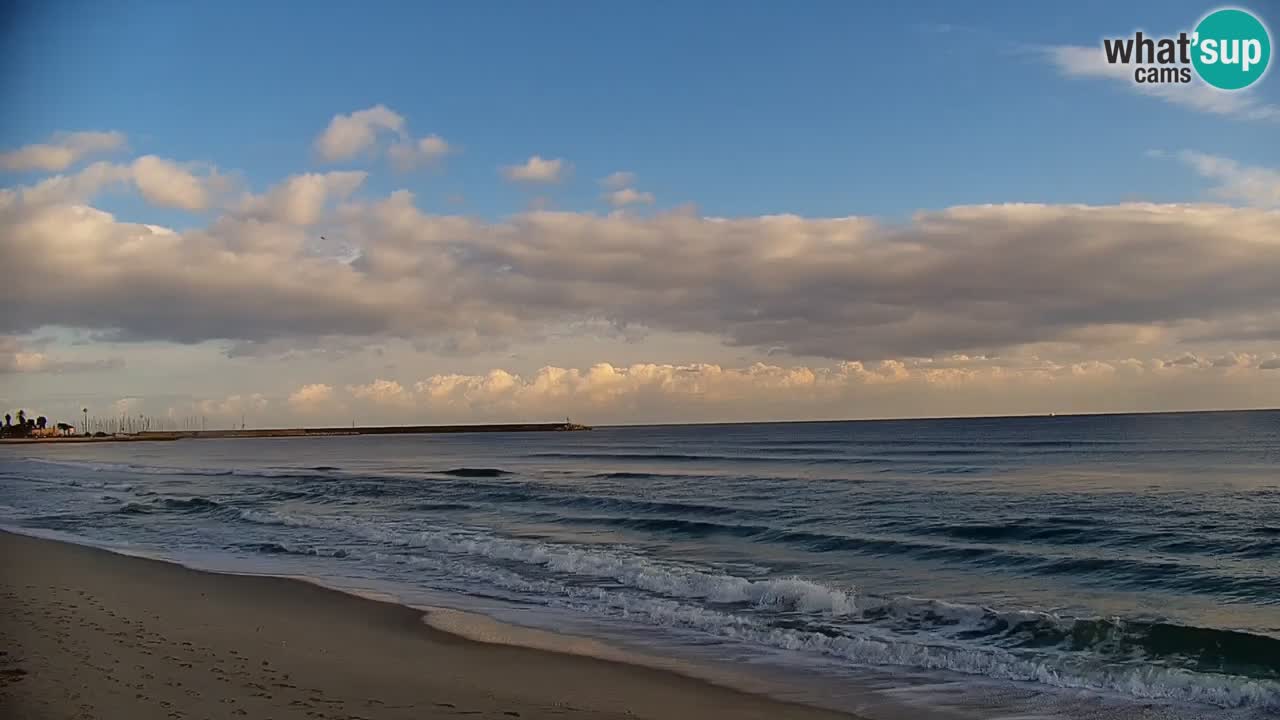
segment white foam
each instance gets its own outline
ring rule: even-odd
[[[621,551],[599,548],[583,549],[571,546],[493,537],[458,531],[389,532],[343,518],[327,518],[274,512],[244,511],[241,516],[252,522],[345,530],[369,539],[397,546],[429,549],[441,552],[473,555],[540,566],[562,574],[609,578],[628,586],[667,596],[701,598],[718,603],[749,603],[759,607],[846,616],[857,612],[854,590],[842,590],[799,578],[753,580],[721,573],[711,573],[671,563],[665,563]]]
[[[371,559],[404,562],[538,596],[550,605],[662,626],[708,633],[732,641],[830,657],[867,667],[902,666],[1125,695],[1135,698],[1211,704],[1216,706],[1280,709],[1280,683],[1148,665],[1092,665],[1078,658],[1006,650],[951,641],[926,632],[907,638],[873,626],[858,625],[858,636],[773,627],[760,619],[684,601],[688,599],[724,603],[746,603],[758,609],[802,611],[828,617],[844,617],[860,613],[856,593],[797,578],[753,580],[645,558],[618,549],[595,547],[587,548],[489,536],[463,531],[390,532],[344,518],[307,516],[272,512],[244,511],[244,518],[253,522],[342,530],[389,546],[440,553],[440,557],[411,554],[372,553]],[[1035,612],[998,613],[986,608],[914,598],[863,599],[863,610],[881,609],[900,619],[928,613],[966,628],[1002,618],[1012,622],[1046,620],[1066,624],[1072,620]],[[532,579],[508,570],[448,560],[461,555],[538,566],[562,575],[609,578],[629,588],[663,596],[659,597],[547,579]]]

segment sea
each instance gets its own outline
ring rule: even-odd
[[[491,433],[0,446],[0,527],[223,572],[288,576],[437,611],[449,629],[493,642],[526,642],[633,659],[790,700],[853,711],[870,718],[1280,718],[1280,411],[1086,416],[606,427],[586,432]]]

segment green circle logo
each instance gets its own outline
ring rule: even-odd
[[[1201,78],[1210,85],[1223,90],[1237,90],[1250,86],[1264,75],[1270,58],[1271,43],[1269,33],[1261,21],[1246,11],[1232,8],[1217,10],[1201,20],[1195,31],[1193,64]]]

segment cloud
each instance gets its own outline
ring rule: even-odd
[[[633,188],[628,187],[606,193],[605,198],[613,207],[622,207],[635,204],[652,204],[655,199],[652,193],[638,191]]]
[[[1219,183],[1212,191],[1215,195],[1226,200],[1237,200],[1257,207],[1280,208],[1280,172],[1266,168],[1243,166],[1232,159],[1188,150],[1178,153],[1178,158],[1204,177],[1215,180]]]
[[[314,149],[322,159],[332,162],[349,160],[366,151],[376,143],[379,132],[390,132],[403,139],[405,135],[405,120],[403,116],[381,104],[348,114],[339,114],[334,116],[324,132],[315,140]]]
[[[403,406],[413,403],[410,395],[401,384],[395,381],[382,379],[377,379],[368,384],[347,386],[347,391],[355,398],[368,401],[378,406]]]
[[[1211,361],[1212,367],[1219,368],[1224,368],[1245,367],[1251,364],[1252,356],[1233,352],[1232,351]]]
[[[69,360],[52,357],[45,353],[23,347],[22,343],[17,338],[10,336],[0,336],[0,375],[11,373],[51,373],[56,374],[97,371],[119,369],[125,364],[121,358],[107,358],[88,360]]]
[[[1170,367],[1187,366],[1198,367],[1206,363],[1194,354],[1188,353],[1184,354],[1172,360],[1163,361],[1163,365]]]
[[[346,202],[329,221],[354,247],[356,258],[319,256],[308,251],[300,228],[224,216],[205,228],[177,233],[164,228],[125,222],[97,209],[72,205],[0,203],[0,281],[10,298],[0,331],[18,335],[47,325],[109,331],[114,338],[191,342],[222,339],[253,343],[320,337],[402,337],[442,347],[490,348],[543,337],[547,328],[580,321],[709,335],[738,346],[781,349],[792,355],[864,360],[961,352],[983,353],[1047,342],[1093,349],[1141,343],[1171,346],[1185,339],[1212,336],[1217,341],[1280,336],[1280,214],[1258,209],[1187,205],[982,205],[921,212],[905,224],[885,225],[864,217],[817,219],[786,215],[724,219],[669,212],[650,217],[535,211],[500,222],[423,213],[403,190],[376,202]]]
[[[522,165],[513,165],[505,166],[501,169],[501,173],[508,181],[524,183],[536,183],[551,184],[561,182],[568,172],[569,168],[568,163],[561,159],[546,159],[534,154]]]
[[[142,399],[137,397],[125,397],[117,400],[112,404],[112,408],[116,416],[131,416],[136,413],[143,403]]]
[[[232,418],[237,419],[247,416],[258,416],[265,412],[270,406],[269,400],[259,392],[250,394],[233,394],[221,399],[208,399],[199,401],[190,406],[191,414],[214,417],[220,419]],[[177,411],[171,410],[169,414],[171,417],[177,415]]]
[[[0,190],[0,208],[17,204],[28,206],[85,203],[107,190],[134,187],[151,205],[192,211],[207,210],[215,204],[215,200],[231,188],[231,181],[211,169],[200,175],[193,171],[197,167],[190,163],[181,163],[151,155],[140,157],[128,165],[97,161],[70,175],[56,175],[42,180],[33,185]]]
[[[395,166],[402,171],[423,165],[432,165],[454,151],[453,147],[439,135],[432,134],[411,142],[407,141],[393,144],[388,151],[389,156]]]
[[[212,193],[218,181],[216,174],[209,178],[198,177],[180,164],[152,155],[136,158],[132,165],[132,178],[142,196],[154,205],[191,211],[205,210],[210,207]]]
[[[602,179],[600,183],[606,190],[603,196],[608,203],[615,207],[623,207],[636,204],[651,204],[655,201],[652,193],[639,191],[634,188],[636,177],[634,173],[623,171],[618,171]]]
[[[0,153],[0,168],[11,171],[30,171],[61,172],[91,155],[109,152],[123,147],[126,141],[125,134],[118,132],[85,131],[55,134],[47,143],[29,145],[12,151]]]
[[[304,226],[316,223],[320,218],[328,202],[347,198],[365,182],[368,173],[361,171],[342,171],[344,172],[311,173],[292,176],[262,195],[246,197],[239,207],[240,214],[262,220]]]
[[[1280,358],[1274,358],[1261,362],[1258,367],[1262,370],[1280,370]]]
[[[305,415],[334,409],[335,403],[334,389],[329,384],[315,383],[302,386],[288,397],[287,401],[290,407],[296,412]]]
[[[611,174],[600,180],[600,184],[605,188],[611,190],[617,190],[634,185],[636,177],[634,173],[627,171],[619,171]]]
[[[0,209],[20,204],[26,206],[85,203],[105,190],[115,187],[127,187],[133,184],[133,167],[105,162],[96,162],[71,175],[58,175],[44,179],[33,185],[10,189],[0,189]]]
[[[1125,65],[1113,65],[1107,62],[1103,49],[1100,44],[1094,47],[1066,45],[1041,48],[1044,57],[1064,76],[1108,79],[1122,84],[1131,91],[1201,112],[1258,121],[1280,122],[1280,106],[1267,104],[1247,92],[1224,92],[1207,85],[1193,72],[1193,81],[1188,84],[1171,83],[1163,84],[1136,83],[1133,78],[1133,68]]]
[[[985,400],[989,412],[1032,413],[1094,409],[1126,410],[1145,405],[1172,409],[1178,407],[1168,388],[1191,388],[1192,396],[1211,401],[1223,392],[1239,398],[1269,390],[1265,398],[1280,397],[1280,386],[1257,386],[1256,370],[1241,367],[1227,371],[1200,365],[1135,360],[1056,362],[1026,356],[1002,360],[962,355],[936,359],[893,359],[873,363],[843,362],[828,366],[753,364],[733,368],[713,363],[638,363],[627,365],[600,363],[581,368],[547,366],[526,375],[498,368],[475,374],[435,374],[407,385],[384,379],[347,387],[345,400],[364,413],[401,422],[503,420],[547,421],[566,417],[593,423],[723,419],[838,418],[891,415],[962,414],[977,400]]]

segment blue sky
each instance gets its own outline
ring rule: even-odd
[[[529,193],[498,182],[495,168],[536,154],[573,163],[573,180],[549,195],[557,208],[601,209],[597,179],[620,168],[632,170],[661,207],[694,202],[704,213],[729,216],[786,212],[812,216],[875,215],[897,218],[920,208],[1010,200],[1093,203],[1129,199],[1168,201],[1200,199],[1204,181],[1143,153],[1148,149],[1195,150],[1274,166],[1280,153],[1273,124],[1218,117],[1176,108],[1100,79],[1063,77],[1034,50],[1040,46],[1095,43],[1104,35],[1186,29],[1211,6],[1193,2],[982,3],[980,7],[947,2],[806,4],[803,11],[777,3],[311,3],[305,11],[289,3],[53,3],[30,12],[26,31],[7,47],[7,95],[15,100],[0,127],[16,143],[40,140],[53,128],[108,127],[123,130],[137,151],[208,162],[239,171],[258,189],[313,162],[307,143],[335,112],[385,103],[407,117],[414,132],[440,134],[462,151],[448,160],[448,172],[372,176],[366,192],[411,187],[427,208],[497,217],[525,208]],[[1280,97],[1280,84],[1272,76],[1254,93],[1272,103]]]
[[[0,282],[17,301],[0,320],[0,405],[114,408],[289,423],[349,412],[377,421],[542,419],[545,404],[600,422],[842,417],[1240,407],[1280,403],[1280,78],[1274,70],[1248,91],[1229,95],[1198,84],[1147,92],[1099,63],[1101,38],[1188,30],[1215,5],[1202,2],[772,2],[309,2],[35,2],[5,20],[0,46]],[[371,116],[395,124],[348,157],[320,152],[335,127]],[[408,170],[392,163],[393,142],[442,137],[449,153]],[[502,171],[536,157],[566,164],[557,182],[516,182]],[[624,170],[638,202],[614,208],[601,179]],[[1243,3],[1277,31],[1280,3]]]

